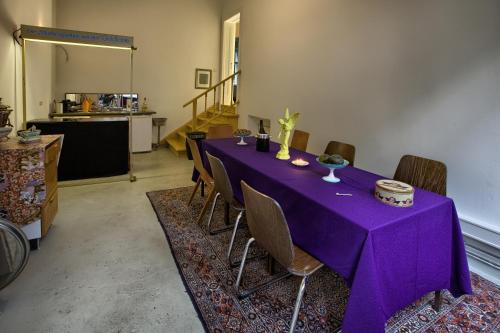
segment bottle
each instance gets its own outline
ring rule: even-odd
[[[147,112],[148,110],[147,100],[146,97],[144,97],[141,109],[141,112]]]
[[[264,129],[263,120],[260,120],[259,123],[259,134],[266,134],[265,130]]]
[[[269,152],[270,140],[270,139],[269,135],[265,132],[263,124],[263,120],[260,120],[259,129],[259,133],[255,136],[257,137],[256,146],[256,150],[260,152]]]

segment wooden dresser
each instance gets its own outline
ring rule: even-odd
[[[38,239],[46,235],[56,215],[58,208],[57,173],[58,162],[62,144],[62,135],[44,135],[39,142],[28,144],[21,144],[15,138],[0,142],[0,216],[22,227],[29,239]]]
[[[46,198],[41,208],[41,233],[42,237],[46,235],[56,215],[58,208],[57,174],[59,157],[61,149],[61,140],[56,140],[46,148],[44,161],[45,167]]]

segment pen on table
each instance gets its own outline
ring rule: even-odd
[[[338,193],[337,191],[336,195],[339,196],[352,196],[352,194],[348,193]]]

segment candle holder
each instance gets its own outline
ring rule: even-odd
[[[341,180],[335,176],[334,172],[336,169],[340,169],[346,167],[349,163],[348,161],[344,159],[344,163],[342,164],[334,164],[324,163],[319,161],[319,157],[315,160],[321,165],[329,169],[330,171],[328,176],[326,176],[322,177],[323,180],[327,182],[336,183],[340,182]]]
[[[293,160],[292,159],[291,163],[296,166],[299,167],[305,167],[309,165],[309,162],[301,158],[297,158]]]

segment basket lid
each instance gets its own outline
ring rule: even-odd
[[[383,179],[376,181],[376,186],[377,186],[387,191],[398,193],[403,193],[407,194],[414,193],[414,189],[412,186],[402,182],[394,180],[388,179]]]

